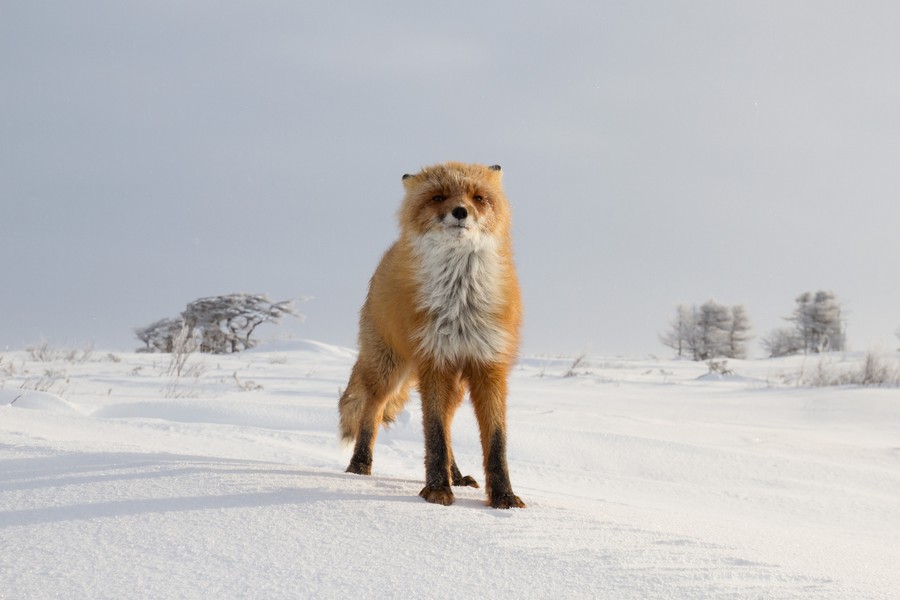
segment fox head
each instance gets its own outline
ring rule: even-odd
[[[461,239],[476,239],[482,236],[502,237],[508,235],[509,221],[509,207],[501,185],[502,173],[499,165],[488,166],[455,162],[448,162],[427,167],[415,174],[404,174],[402,179],[406,194],[398,214],[402,235],[417,237],[428,235],[438,235]]]

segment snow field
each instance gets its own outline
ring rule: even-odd
[[[530,508],[500,512],[483,506],[483,490],[458,489],[453,507],[432,506],[416,496],[423,480],[421,413],[415,396],[396,424],[378,437],[372,478],[342,473],[351,452],[338,444],[336,402],[353,362],[354,352],[315,342],[286,342],[233,356],[191,356],[194,376],[165,376],[165,355],[96,353],[85,362],[36,363],[25,353],[3,353],[0,375],[0,598],[337,598],[342,597],[705,598],[892,598],[900,588],[900,389],[798,388],[783,384],[803,358],[729,362],[736,375],[709,377],[705,364],[651,359],[589,359],[570,377],[571,358],[525,357],[512,375],[509,405],[509,460],[513,487]],[[483,483],[477,425],[467,402],[454,421],[453,446],[461,469]],[[42,392],[30,390],[49,369],[56,377],[41,380]]]

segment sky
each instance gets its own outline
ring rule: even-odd
[[[445,160],[501,164],[513,214],[513,239],[525,307],[523,353],[670,354],[657,340],[678,304],[744,304],[758,338],[784,325],[798,294],[832,289],[843,304],[850,349],[894,349],[900,320],[900,108],[900,5],[890,2],[511,2],[356,2],[5,0],[0,7],[0,237],[5,277],[0,302],[0,347],[17,348],[40,342],[123,350],[139,347],[132,328],[176,315],[195,298],[235,292],[267,293],[273,300],[311,297],[297,307],[306,317],[265,335],[294,335],[352,347],[369,278],[382,253],[396,237],[402,174]]]

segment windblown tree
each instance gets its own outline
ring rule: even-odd
[[[136,329],[135,333],[147,346],[140,351],[151,352],[171,352],[179,335],[191,341],[193,346],[205,353],[223,354],[237,352],[254,347],[257,343],[252,336],[257,327],[265,323],[277,324],[286,316],[301,317],[294,309],[292,300],[272,303],[265,294],[243,294],[239,293],[198,299],[188,304],[179,317],[172,319],[163,319],[145,327]]]
[[[138,338],[145,343],[145,347],[138,350],[140,352],[155,352],[170,353],[174,351],[175,341],[180,332],[184,329],[185,326],[183,317],[175,318],[164,318],[144,327],[135,328],[134,332]]]

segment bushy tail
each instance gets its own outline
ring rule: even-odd
[[[350,373],[350,380],[338,403],[340,415],[341,441],[351,445],[359,436],[360,430],[363,426],[376,430],[380,424],[392,424],[409,399],[409,390],[414,382],[410,379],[397,381],[395,372],[381,378],[374,389],[368,389],[363,383],[363,368],[358,361]],[[373,406],[374,414],[365,415],[367,402],[373,402],[378,406]],[[370,420],[363,424],[363,416]]]
[[[405,383],[400,385],[397,389],[392,392],[385,403],[382,415],[382,423],[389,424],[393,423],[398,415],[403,409],[409,398],[409,383]]]

